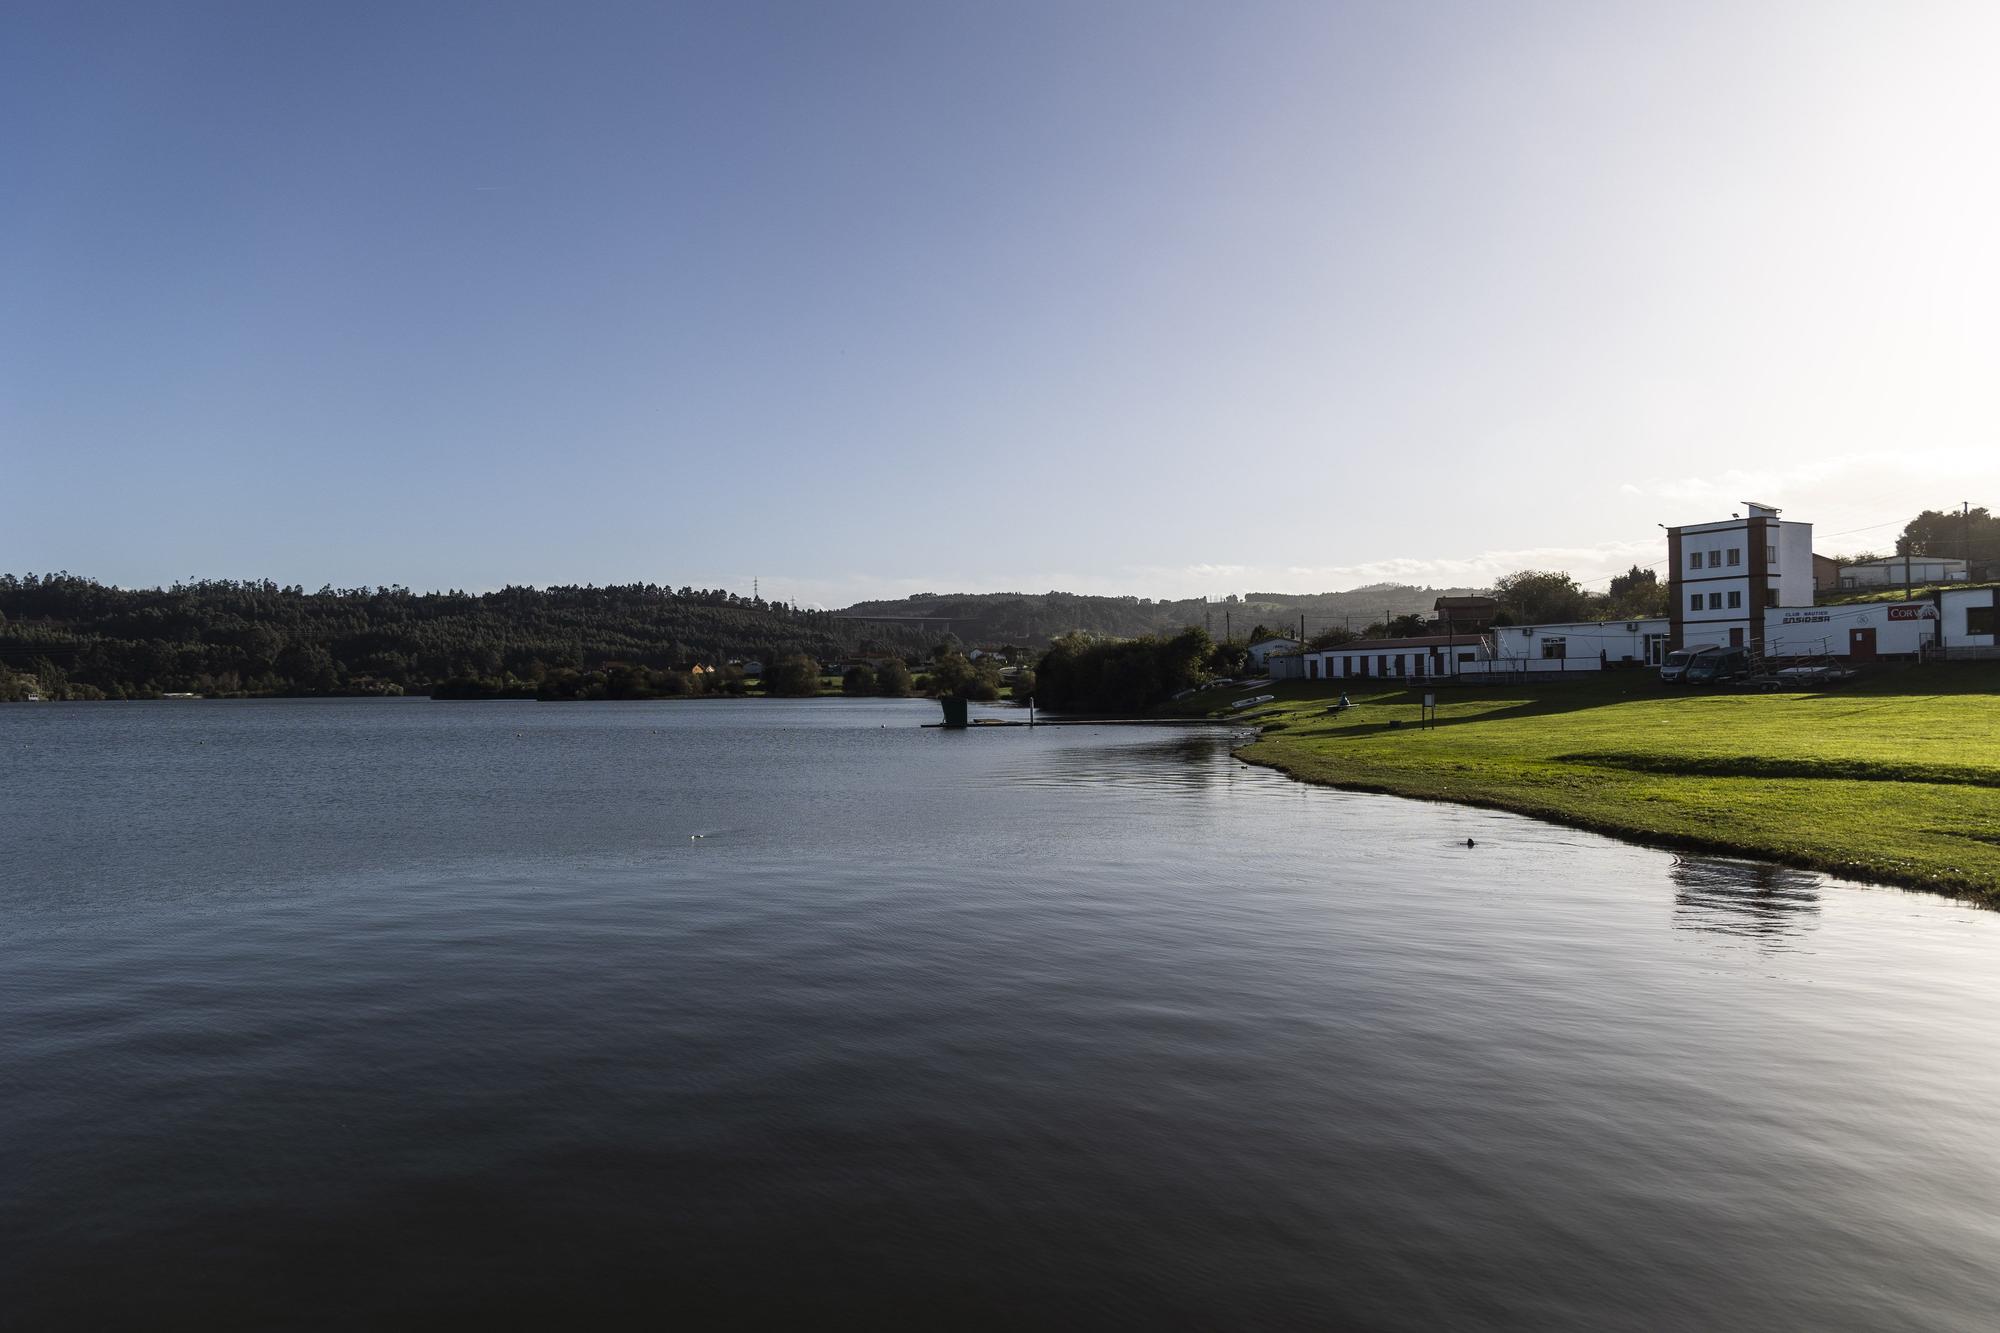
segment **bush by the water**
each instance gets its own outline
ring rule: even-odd
[[[957,650],[940,653],[932,665],[927,680],[927,691],[934,697],[957,697],[978,701],[992,701],[1000,698],[1000,678],[998,666],[989,657],[973,662]]]
[[[875,691],[884,697],[901,698],[911,697],[914,687],[912,675],[907,665],[900,659],[891,658],[881,662],[875,668]]]
[[[767,694],[788,697],[810,697],[817,694],[819,682],[819,665],[814,659],[800,654],[791,654],[780,658],[766,667],[761,677]]]
[[[452,698],[516,697],[516,688],[532,688],[532,697],[548,701],[644,700],[708,694],[742,695],[747,690],[742,671],[732,666],[699,673],[655,669],[619,663],[601,670],[581,671],[567,668],[548,672],[535,687],[528,687],[522,682],[506,678],[498,682],[472,681],[473,687],[499,685],[499,691],[485,694],[474,689],[459,688],[433,697]]]
[[[1057,639],[1033,671],[1038,705],[1051,710],[1102,713],[1138,712],[1157,706],[1184,690],[1197,688],[1211,679],[1216,646],[1205,630],[1191,627],[1169,638],[1147,637],[1124,641],[1099,641],[1074,635]]]

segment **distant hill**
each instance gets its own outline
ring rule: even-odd
[[[60,572],[45,576],[0,574],[0,687],[33,676],[46,696],[64,698],[128,697],[170,692],[277,694],[417,693],[459,677],[535,683],[553,671],[588,671],[620,663],[662,671],[723,660],[800,653],[831,659],[852,651],[863,634],[888,652],[924,654],[935,637],[926,631],[839,621],[828,614],[715,590],[641,585],[590,587],[510,587],[487,593],[414,592],[402,587],[307,590],[268,582],[204,581],[150,589],[122,589]]]
[[[1305,594],[1257,592],[1229,601],[1206,602],[1199,598],[1165,600],[1066,593],[926,593],[900,599],[861,602],[834,613],[837,621],[866,623],[885,632],[896,628],[924,630],[934,638],[949,632],[968,644],[1009,645],[1040,648],[1062,634],[1077,631],[1120,637],[1172,632],[1189,625],[1206,625],[1218,640],[1228,631],[1240,638],[1260,625],[1273,632],[1296,634],[1303,614],[1308,635],[1335,625],[1351,624],[1355,628],[1398,615],[1430,612],[1438,596],[1477,594],[1482,589],[1425,587],[1384,583],[1345,591]]]
[[[714,590],[643,585],[591,587],[510,587],[487,593],[415,592],[399,587],[308,590],[261,581],[203,581],[149,589],[123,589],[60,572],[52,575],[0,575],[0,697],[34,686],[53,698],[140,697],[166,692],[277,694],[419,693],[466,679],[498,689],[530,689],[556,673],[601,671],[620,665],[664,672],[729,659],[801,653],[828,660],[856,651],[879,651],[921,660],[949,633],[968,645],[1039,649],[1071,630],[1127,639],[1205,624],[1214,636],[1297,632],[1303,614],[1308,634],[1349,621],[1357,629],[1388,616],[1429,611],[1437,596],[1468,591],[1387,585],[1323,594],[1258,593],[1222,603],[1063,594],[927,594],[824,613]]]

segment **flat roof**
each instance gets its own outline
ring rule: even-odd
[[[1332,654],[1382,650],[1411,650],[1430,647],[1461,646],[1478,646],[1484,642],[1484,637],[1476,634],[1454,634],[1422,636],[1398,639],[1359,640],[1311,651]]]
[[[1596,628],[1633,625],[1641,626],[1652,625],[1666,626],[1671,622],[1667,616],[1650,617],[1620,617],[1578,622],[1546,622],[1524,625],[1503,625],[1494,627],[1494,632],[1499,633],[1507,631]]]
[[[1672,533],[1699,533],[1736,528],[1746,528],[1753,518],[1760,518],[1768,524],[1774,523],[1783,528],[1793,527],[1812,528],[1810,521],[1780,519],[1754,515],[1749,517],[1715,520],[1703,523],[1689,524],[1670,527],[1668,531]]]

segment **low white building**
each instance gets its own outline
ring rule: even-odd
[[[1516,672],[1597,670],[1607,667],[1658,666],[1665,658],[1671,627],[1667,618],[1493,627],[1491,632],[1491,670]]]
[[[1936,595],[1939,617],[1940,640],[1947,657],[1977,657],[2000,656],[2000,587],[1940,590]]]
[[[1302,650],[1274,652],[1268,657],[1265,669],[1272,680],[1306,679],[1306,667]]]
[[[1485,670],[1486,640],[1476,633],[1356,641],[1302,654],[1306,679],[1369,679],[1418,680]]]
[[[1288,637],[1273,637],[1260,640],[1248,646],[1247,655],[1250,665],[1261,671],[1269,669],[1273,654],[1296,651],[1304,647],[1299,640]]]
[[[1967,562],[1963,559],[1913,555],[1889,557],[1844,565],[1838,572],[1838,586],[1847,589],[1879,587],[1886,588],[1901,584],[1913,586],[1965,581],[1968,576]]]
[[[1914,658],[1939,646],[1939,606],[1928,600],[1907,602],[1865,602],[1804,607],[1772,608],[1765,612],[1763,634],[1765,655],[1777,658],[1839,657],[1855,663],[1886,657]]]

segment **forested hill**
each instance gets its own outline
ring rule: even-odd
[[[535,682],[552,672],[624,663],[664,670],[738,657],[772,658],[793,651],[831,659],[860,646],[927,654],[935,638],[926,630],[841,622],[826,613],[739,597],[723,591],[654,586],[507,588],[492,593],[414,592],[401,587],[305,590],[266,582],[203,581],[159,589],[121,589],[69,574],[0,576],[0,678],[35,678],[51,697],[117,697],[165,692],[295,694],[420,692],[455,677]]]
[[[1173,633],[1189,625],[1205,626],[1219,640],[1227,631],[1240,638],[1258,627],[1296,634],[1303,613],[1309,634],[1349,622],[1356,628],[1406,614],[1429,614],[1438,596],[1469,594],[1480,590],[1381,584],[1347,591],[1315,594],[1255,593],[1207,604],[1201,599],[1164,600],[1065,593],[920,594],[904,599],[862,602],[835,614],[843,618],[898,617],[929,627],[934,635],[947,630],[965,642],[1043,647],[1058,636],[1076,631],[1121,638]]]

